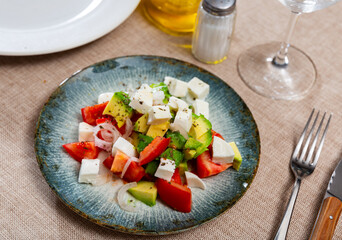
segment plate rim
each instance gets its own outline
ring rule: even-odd
[[[0,32],[3,36],[7,33],[8,37],[1,40],[3,42],[0,46],[0,56],[31,56],[54,53],[68,50],[76,48],[92,42],[104,36],[112,31],[124,22],[133,13],[140,3],[140,0],[129,0],[131,1],[120,0],[122,4],[128,5],[127,6],[125,14],[122,14],[119,19],[110,23],[110,21],[101,28],[95,28],[95,34],[91,32],[85,36],[84,32],[79,33],[78,39],[72,39],[61,45],[51,44],[43,44],[43,47],[33,47],[32,50],[29,46],[36,40],[36,36],[38,32],[38,36],[51,35],[50,38],[56,39],[61,34],[73,34],[77,33],[70,25],[83,26],[83,27],[93,21],[96,22],[101,20],[99,16],[104,14],[101,12],[107,11],[107,5],[112,6],[116,6],[117,0],[113,1],[101,0],[101,2],[95,9],[76,21],[68,25],[64,25],[56,28],[52,25],[50,30],[48,27],[42,28],[42,30],[36,29],[28,31],[24,30],[17,30],[13,31],[0,28]],[[11,37],[16,39],[21,38],[26,40],[15,46],[20,48],[7,50],[5,45],[9,42]],[[27,33],[34,36],[35,38],[27,37]],[[25,42],[29,42],[31,44],[26,44]],[[109,12],[105,15],[108,16]],[[97,14],[93,13],[97,11]]]
[[[259,168],[261,152],[261,145],[259,129],[252,113],[242,97],[227,83],[218,76],[203,68],[191,63],[176,58],[157,55],[126,55],[117,57],[106,59],[89,65],[76,71],[60,83],[56,89],[52,92],[40,111],[36,125],[34,137],[34,148],[37,162],[45,181],[58,198],[65,205],[74,212],[93,223],[102,227],[112,230],[128,234],[147,236],[153,236],[177,234],[186,231],[196,228],[217,218],[230,209],[243,197],[253,182]],[[59,90],[65,84],[72,78],[78,74],[98,64],[119,59],[130,58],[134,58],[137,57],[144,57],[170,60],[193,67],[202,72],[213,76],[218,79],[235,92],[235,93],[242,101],[248,110],[256,128],[255,129],[256,138],[258,143],[259,152],[257,162],[247,186],[243,192],[238,197],[233,200],[231,205],[224,209],[216,215],[207,219],[201,221],[188,227],[178,228],[180,229],[175,228],[171,231],[161,231],[159,232],[155,231],[139,230],[132,228],[127,228],[117,224],[115,225],[109,225],[91,217],[90,217],[80,210],[74,207],[63,199],[52,184],[48,181],[43,169],[43,163],[38,154],[37,144],[38,132],[38,127],[39,129],[42,114],[45,108],[50,101]]]

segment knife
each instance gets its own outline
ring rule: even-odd
[[[311,234],[310,239],[314,240],[319,239],[332,239],[336,226],[342,210],[342,159],[338,164],[333,173],[330,179],[327,189],[326,193],[322,202],[321,207],[319,212],[313,229]]]

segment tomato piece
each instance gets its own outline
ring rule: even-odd
[[[120,151],[117,151],[117,153],[115,155],[113,162],[111,166],[111,171],[115,173],[119,173],[123,171],[125,165],[129,158],[127,155]]]
[[[103,163],[105,166],[106,167],[110,170],[112,166],[114,159],[115,158],[111,155],[107,157],[103,162]]]
[[[125,124],[121,127],[119,128],[116,121],[114,119],[115,123],[114,125],[122,135],[124,135],[126,131],[126,124]]]
[[[95,159],[97,158],[100,151],[101,150],[97,147],[96,147],[94,142],[76,142],[72,143],[64,144],[63,147],[69,154],[72,157],[76,160],[80,162],[83,160],[81,159]]]
[[[97,137],[102,140],[104,140],[103,136],[102,135],[102,131],[100,131],[97,133]],[[102,130],[105,131],[109,133],[111,133],[111,132],[107,130]],[[108,140],[107,139],[107,141],[108,141]]]
[[[107,121],[111,122],[122,135],[124,134],[126,130],[126,125],[124,124],[120,129],[118,126],[116,121],[113,117],[109,116],[103,116],[103,117],[96,119],[96,125],[102,124],[103,123]]]
[[[124,180],[128,182],[137,182],[141,180],[145,175],[145,170],[142,166],[138,165],[138,163],[134,161],[132,161],[126,171],[123,177]]]
[[[107,121],[111,122],[112,124],[113,122],[113,118],[110,116],[103,116],[100,118],[96,119],[96,125],[98,125],[106,122]]]
[[[81,109],[81,110],[83,121],[91,125],[96,125],[96,119],[100,118],[103,116],[103,112],[108,103],[109,102],[104,102],[106,103],[99,104],[92,106],[88,106],[84,108]]]
[[[170,142],[171,138],[166,138],[158,136],[141,152],[140,151],[139,162],[141,166],[150,162],[163,153],[168,146]]]
[[[182,182],[179,171],[179,168],[176,168],[171,180],[172,181],[174,182],[182,185]]]
[[[145,170],[145,174],[143,178],[145,179],[143,180],[154,182],[156,178],[156,177],[153,176],[148,173],[147,174]]]
[[[209,151],[205,151],[205,152],[198,156],[196,161],[197,163],[197,175],[201,178],[209,177],[210,176],[215,175],[223,171],[232,166],[233,166],[233,163],[222,164],[220,165],[213,162],[212,163],[212,158],[210,153]]]
[[[133,124],[142,116],[143,116],[143,114],[136,111],[134,111],[134,113],[131,119],[131,120]]]
[[[213,130],[211,130],[212,134],[212,137],[216,136],[219,137],[224,140],[224,139],[221,134],[220,134]]]
[[[158,194],[161,200],[167,204],[169,206],[178,211],[187,213],[191,211],[191,200],[192,196],[190,188],[184,185],[174,182],[173,181],[169,182],[163,179],[157,179],[156,184]]]

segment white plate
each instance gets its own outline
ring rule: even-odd
[[[90,42],[99,38],[111,31],[124,21],[137,7],[139,0],[36,0],[0,0],[0,55],[11,55],[15,56],[26,55],[33,55],[51,53],[65,50],[77,47]]]

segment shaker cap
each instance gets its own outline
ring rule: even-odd
[[[236,0],[203,0],[202,5],[205,11],[206,11],[211,14],[216,15],[223,16],[227,15],[231,13],[235,10]]]

